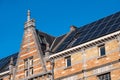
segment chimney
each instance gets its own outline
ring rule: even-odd
[[[70,27],[70,32],[72,32],[76,30],[77,28],[77,27],[73,25],[71,26]]]

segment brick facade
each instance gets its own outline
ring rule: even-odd
[[[54,42],[55,40],[54,39],[52,43],[50,41],[50,38],[48,38],[48,41],[44,39],[42,35],[42,36],[41,43],[39,43],[38,33],[36,31],[35,24],[34,20],[30,19],[30,13],[28,10],[28,19],[26,23],[25,23],[23,39],[21,45],[17,60],[15,65],[12,64],[12,58],[11,60],[11,64],[9,64],[9,68],[8,72],[6,71],[0,73],[0,80],[120,80],[120,32],[118,31],[95,39],[90,41],[73,47],[57,52],[52,52],[62,43],[66,37],[70,35],[71,32],[64,36],[63,35],[63,39],[60,39],[62,37],[59,37],[60,42],[59,40],[58,42]],[[75,27],[71,27],[71,31],[75,31],[76,29]],[[53,51],[51,50],[50,49],[50,44],[53,48],[54,46]],[[44,35],[47,36],[47,34],[41,33],[41,34],[45,34]],[[48,43],[46,43],[44,45],[44,41]],[[57,43],[55,46],[53,43]],[[69,56],[69,60],[67,60],[68,58]],[[102,48],[100,47],[103,46]]]

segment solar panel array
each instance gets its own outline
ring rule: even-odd
[[[18,53],[14,53],[16,54],[13,54],[7,57],[0,59],[0,72],[1,72],[5,71],[9,69],[9,65],[11,57],[12,57],[14,61],[14,66],[16,64]]]
[[[66,47],[70,42],[74,36],[75,35],[75,31],[71,33],[64,41],[58,48],[56,51],[58,52],[66,48]]]
[[[97,38],[103,36],[114,32],[120,30],[120,12],[117,13],[113,14],[109,16],[96,21],[92,23],[91,23],[79,28],[74,32],[67,38],[65,40],[61,45],[56,51],[57,52],[61,51],[65,49],[70,48],[68,47],[67,46],[72,43],[73,44],[69,47],[71,47],[84,43]],[[77,33],[81,34],[75,39],[75,42],[73,38],[75,37]]]

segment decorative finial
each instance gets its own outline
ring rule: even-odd
[[[28,29],[30,27],[34,27],[35,29],[35,20],[30,18],[30,10],[28,10],[27,15],[27,21],[25,22],[24,29]]]
[[[13,57],[11,57],[10,60],[10,65],[13,65]]]
[[[30,10],[28,10],[27,15],[27,21],[30,21]]]
[[[49,44],[50,43],[46,42],[46,51],[49,51]]]

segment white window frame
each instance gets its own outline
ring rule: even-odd
[[[72,65],[71,61],[71,56],[67,56],[66,58],[65,56],[66,68],[68,68],[66,67],[71,67],[71,66]],[[70,66],[69,66],[68,65],[68,58],[70,58],[70,64],[71,64]]]
[[[104,76],[108,74],[109,74],[110,78],[109,76],[109,79],[112,80],[111,77],[111,73],[110,72],[108,73],[102,74],[97,76],[97,79],[100,80],[99,77],[100,79],[100,76],[106,77]],[[107,78],[103,78],[105,79]]]
[[[27,57],[24,61],[24,65],[25,63],[24,67],[25,71],[24,69],[25,75],[25,77],[33,75],[33,56],[28,58]],[[32,73],[31,71],[32,68]],[[28,76],[27,74],[28,71]]]
[[[106,54],[106,48],[105,50],[105,54],[103,55],[101,55],[101,48],[104,47],[105,49],[105,44],[102,44],[98,46],[99,50],[99,56],[105,56]]]

